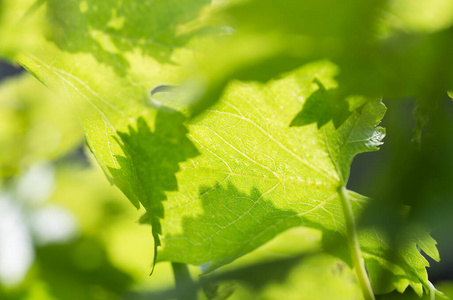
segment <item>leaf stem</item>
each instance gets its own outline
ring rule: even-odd
[[[181,263],[171,262],[172,266],[174,275],[175,283],[175,287],[179,292],[178,294],[183,296],[178,297],[179,300],[197,300],[197,291],[194,284],[192,279],[188,268],[186,264]]]
[[[338,189],[338,193],[340,197],[342,204],[344,212],[346,223],[347,235],[348,243],[354,268],[355,268],[357,278],[358,278],[365,300],[375,300],[375,298],[367,272],[364,263],[361,252],[357,234],[356,229],[355,218],[353,212],[351,203],[346,189],[344,185],[341,185]]]

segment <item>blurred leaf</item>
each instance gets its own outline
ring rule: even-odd
[[[364,51],[377,35],[377,23],[384,3],[377,1],[365,1],[349,0],[341,4],[336,1],[329,0],[315,1],[300,1],[294,0],[277,2],[269,0],[253,0],[251,1],[234,1],[232,5],[221,5],[213,9],[213,13],[206,17],[206,23],[215,26],[228,26],[233,29],[230,36],[219,40],[196,65],[199,71],[200,79],[206,87],[192,109],[195,115],[201,112],[219,99],[222,91],[232,79],[266,81],[279,76],[283,73],[293,70],[308,62],[324,59],[329,59],[346,56],[357,51]],[[218,64],[223,61],[228,61],[228,64]]]
[[[231,289],[235,287],[231,285],[231,280],[237,280],[253,286],[256,288],[260,287],[261,288],[274,281],[284,281],[287,275],[296,262],[300,261],[300,257],[294,257],[263,263],[253,264],[248,266],[203,277],[197,282],[187,282],[178,288],[158,292],[146,293],[132,293],[127,296],[126,299],[161,299],[159,300],[168,299],[183,298],[197,289],[204,288],[211,288],[225,281],[230,283],[229,285],[223,287],[227,297],[232,294]],[[228,299],[224,296],[219,294],[219,290],[213,291],[211,290],[212,295],[208,293],[208,299]]]
[[[453,84],[453,75],[451,71],[452,60],[449,55],[452,49],[453,26],[444,30],[428,34],[415,34],[399,33],[383,39],[375,48],[346,55],[336,61],[340,68],[341,72],[338,78],[339,85],[350,94],[371,95],[377,95],[393,99],[407,97],[414,97],[428,99],[431,103],[440,100]]]
[[[235,293],[228,299],[279,299],[283,297],[290,299],[341,299],[362,299],[361,291],[353,271],[343,262],[326,254],[318,253],[320,245],[320,232],[312,229],[298,227],[284,232],[273,240],[234,262],[210,274],[201,276],[199,281],[194,284],[188,284],[184,287],[155,293],[148,293],[132,295],[126,299],[169,299],[180,296],[186,295],[188,289],[202,288],[210,291],[208,299],[223,299],[221,292],[236,289]]]
[[[450,26],[453,22],[453,2],[446,0],[419,0],[415,1],[409,0],[393,0],[388,2],[388,13],[384,17],[385,19],[384,26],[388,27],[387,30],[403,30],[407,32],[433,32]]]
[[[282,299],[280,298],[290,299],[363,299],[353,271],[346,266],[343,262],[326,255],[317,255],[304,260],[294,267],[291,272],[287,281],[280,285],[276,284],[267,286],[263,293],[262,299]]]
[[[94,2],[82,0],[70,1],[46,0],[47,16],[50,25],[50,39],[61,50],[76,54],[86,53],[93,56],[97,61],[110,67],[120,76],[126,76],[129,69],[137,68],[133,60],[144,58],[145,61],[155,60],[157,70],[166,68],[160,64],[170,64],[175,63],[173,53],[179,47],[184,47],[189,36],[177,33],[177,25],[183,24],[196,18],[201,7],[209,3],[209,0],[155,1],[124,1],[120,2],[113,0]],[[131,56],[127,54],[135,51],[139,51]],[[166,76],[162,76],[161,80],[167,80]]]
[[[236,284],[233,282],[227,282],[223,283],[215,283],[204,287],[203,290],[204,293],[209,300],[222,300],[230,298],[230,297],[236,290]]]
[[[72,110],[70,102],[51,93],[43,85],[26,73],[5,81],[0,86],[0,142],[2,146],[0,150],[0,177],[11,176],[35,162],[54,159],[68,152],[81,142],[82,134],[76,117]]]
[[[404,235],[398,236],[399,242],[391,248],[391,243],[389,238],[385,238],[385,234],[374,230],[362,232],[360,236],[360,242],[373,287],[375,294],[383,294],[391,292],[396,288],[400,293],[404,292],[408,286],[412,287],[420,298],[424,292],[430,294],[428,275],[425,267],[429,267],[429,263],[420,252],[422,251],[428,256],[432,257],[434,260],[439,261],[439,256],[434,239],[428,235],[424,230],[417,229],[408,232]]]
[[[193,108],[195,116],[220,99],[221,93],[232,79],[266,81],[297,68],[305,63],[327,58],[339,66],[339,92],[338,107],[345,106],[340,100],[346,96],[363,95],[372,98],[376,97],[397,98],[412,96],[430,99],[431,102],[439,100],[447,89],[451,89],[453,85],[453,63],[451,59],[453,13],[451,4],[446,1],[438,0],[434,2],[421,0],[415,1],[393,0],[388,2],[351,0],[340,4],[335,1],[257,1],[234,1],[232,5],[220,5],[207,19],[207,24],[229,26],[232,30],[228,37],[220,39],[206,54],[195,66],[199,73],[197,78],[205,88],[200,94],[200,98]],[[218,64],[219,61],[228,61],[228,64]],[[438,22],[429,22],[435,18]]]
[[[57,245],[48,246],[37,249],[37,259],[39,264],[38,271],[40,276],[44,280],[52,295],[59,299],[108,299],[117,298],[123,294],[129,287],[132,282],[130,276],[111,265],[101,244],[95,240],[89,239],[80,239],[71,244]]]
[[[0,1],[0,57],[12,60],[20,51],[29,51],[39,46],[39,36],[42,35],[45,27],[42,19],[33,16],[27,13],[28,8],[32,6],[35,3],[40,2],[40,0],[26,0],[22,1]]]
[[[443,281],[445,282],[440,282],[438,285],[439,290],[446,296],[451,299],[452,297],[453,299],[453,283],[450,281]]]
[[[49,200],[52,204],[61,206],[71,211],[77,221],[80,235],[94,238],[102,242],[104,246],[110,261],[113,265],[134,278],[134,289],[152,289],[170,287],[173,283],[171,270],[168,264],[163,263],[156,266],[155,275],[148,277],[152,260],[154,243],[149,226],[137,224],[142,213],[129,204],[125,197],[116,187],[109,185],[101,169],[97,164],[91,153],[87,153],[93,165],[87,166],[73,160],[59,162],[57,166],[55,191]]]
[[[380,228],[390,239],[389,248],[396,248],[401,242],[400,238],[409,234],[417,227],[428,228],[433,234],[442,246],[438,249],[445,258],[439,266],[432,265],[431,278],[436,279],[435,270],[444,268],[451,270],[451,263],[449,257],[451,220],[449,213],[453,205],[451,180],[449,180],[452,166],[451,154],[453,150],[453,141],[449,133],[453,127],[452,118],[453,106],[450,99],[444,98],[439,104],[431,107],[431,114],[421,137],[421,142],[418,146],[411,143],[413,124],[409,122],[406,116],[410,117],[410,111],[413,106],[409,101],[389,103],[389,114],[386,120],[389,134],[386,149],[382,154],[387,164],[381,164],[370,179],[369,191],[371,196],[376,199],[365,208],[362,222],[366,227]],[[421,265],[428,263],[422,260],[415,264]],[[402,213],[402,208],[411,206],[410,210],[406,209]],[[390,278],[386,274],[382,278]],[[422,250],[430,256],[427,250]],[[416,251],[413,247],[411,252]],[[436,255],[431,256],[436,259]],[[392,181],[387,180],[391,177]]]

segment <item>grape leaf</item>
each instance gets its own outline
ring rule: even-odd
[[[235,83],[229,87],[221,102],[189,125],[189,137],[198,146],[200,156],[181,164],[181,171],[177,173],[179,192],[169,194],[169,200],[164,204],[166,216],[162,222],[163,244],[159,259],[202,265],[206,271],[211,271],[253,250],[288,228],[301,225],[345,234],[345,223],[337,189],[349,176],[349,168],[355,155],[361,152],[377,150],[384,135],[383,129],[376,126],[386,110],[379,101],[370,101],[355,111],[337,130],[331,121],[320,128],[315,124],[289,128],[294,112],[304,105],[304,94],[312,88],[312,83],[301,84],[300,78],[309,78],[311,74],[322,74],[321,70],[330,64],[319,63],[306,66],[282,79],[274,81],[266,85]],[[412,240],[408,251],[401,251],[392,266],[400,281],[391,285],[404,291],[403,285],[411,284],[417,292],[424,286],[427,290],[426,261],[415,248],[416,243],[423,244],[422,240]],[[386,240],[380,234],[370,239],[365,233],[361,236],[367,261],[378,258],[379,268],[373,270],[373,277],[391,264],[382,263],[390,253],[381,249]],[[350,192],[356,215],[365,200],[362,196]],[[436,249],[431,242],[428,253],[435,257]],[[409,264],[410,259],[417,259],[418,263]],[[341,258],[348,260],[347,252]],[[433,241],[427,236],[423,241]],[[332,80],[327,77],[326,85]]]
[[[377,293],[383,294],[390,292],[395,289],[402,293],[410,285],[419,296],[422,297],[424,289],[428,294],[431,288],[428,283],[428,276],[426,270],[429,265],[428,261],[420,254],[421,250],[436,261],[440,260],[435,240],[424,231],[419,228],[412,228],[413,230],[405,232],[405,236],[400,237],[400,243],[392,249],[388,239],[381,233],[375,230],[371,230],[362,232],[360,238],[360,242],[366,263],[373,285],[373,290]]]
[[[82,143],[83,135],[76,117],[73,113],[69,101],[52,93],[39,82],[29,74],[24,73],[8,80],[3,81],[0,86],[0,142],[2,146],[0,150],[0,178],[15,175],[28,166],[38,161],[54,159],[64,155],[78,144]]]
[[[164,191],[177,189],[173,173],[178,170],[178,162],[198,153],[190,141],[183,139],[186,133],[180,113],[159,109],[159,103],[151,102],[149,91],[161,84],[178,83],[181,66],[194,55],[188,45],[190,34],[178,32],[179,25],[196,18],[199,10],[206,4],[207,0],[185,1],[113,1],[91,2],[82,0],[64,1],[27,1],[28,7],[14,10],[14,15],[22,16],[31,15],[46,24],[46,35],[37,35],[40,47],[30,49],[13,57],[32,74],[59,94],[65,95],[74,103],[86,134],[88,145],[111,182],[120,188],[133,204],[139,209],[140,203],[149,213],[141,220],[151,223],[156,248],[159,244],[159,219],[164,215],[160,202],[166,199]],[[155,156],[151,157],[144,150],[152,147]],[[144,163],[141,159],[151,159]]]
[[[346,184],[353,157],[360,152],[377,150],[384,135],[383,129],[376,127],[386,110],[377,99],[358,107],[348,105],[349,116],[337,129],[332,122],[294,127],[289,126],[297,111],[303,109],[308,97],[320,86],[313,83],[315,79],[328,89],[334,84],[330,63],[323,62],[312,64],[268,84],[233,82],[219,104],[186,125],[182,115],[150,99],[149,91],[163,84],[176,84],[182,81],[181,68],[204,46],[185,34],[178,35],[181,23],[190,21],[203,6],[206,1],[191,1],[184,4],[190,14],[186,15],[177,2],[161,1],[146,2],[138,6],[136,1],[110,2],[106,5],[89,4],[85,1],[56,2],[50,0],[36,7],[33,13],[45,17],[50,25],[48,40],[41,39],[39,49],[33,49],[15,57],[21,64],[47,85],[71,98],[78,110],[86,133],[89,146],[111,182],[118,186],[137,207],[141,204],[147,211],[142,220],[151,224],[156,247],[163,243],[158,259],[202,265],[208,272],[253,250],[286,229],[301,225],[346,235],[343,209],[337,191]],[[348,192],[356,216],[366,198],[352,192]],[[412,276],[409,281],[428,286],[424,276]],[[411,265],[400,267],[404,276],[411,272]],[[150,21],[154,22],[149,31],[140,27]],[[135,26],[128,26],[123,20],[133,19]]]
[[[19,52],[39,48],[39,42],[40,38],[43,33],[44,26],[42,18],[37,17],[31,14],[26,13],[27,9],[36,1],[32,0],[26,0],[22,1],[0,1],[0,58],[12,60]]]
[[[212,270],[254,249],[285,229],[302,224],[343,231],[342,208],[337,197],[337,188],[347,172],[342,163],[350,161],[350,153],[341,154],[333,150],[338,147],[358,147],[354,142],[345,144],[342,135],[358,138],[353,127],[344,127],[338,130],[331,126],[324,126],[321,131],[314,126],[288,128],[294,112],[302,106],[302,97],[307,91],[299,85],[298,78],[317,72],[318,64],[303,69],[297,74],[273,83],[268,86],[235,84],[219,106],[212,110],[207,111],[207,115],[189,125],[189,136],[202,155],[181,165],[182,170],[178,173],[179,193],[170,193],[165,211],[166,217],[162,224],[166,243],[159,258],[195,264],[209,264],[208,270]],[[372,151],[380,143],[378,136],[375,141],[371,140],[367,148]],[[381,105],[373,104],[378,116],[383,113]],[[332,149],[335,157],[331,157],[327,148]],[[313,84],[308,80],[308,89]],[[359,114],[354,117],[358,123]],[[369,130],[374,134],[374,126]],[[381,131],[376,135],[382,137]],[[167,225],[169,233],[165,233]]]

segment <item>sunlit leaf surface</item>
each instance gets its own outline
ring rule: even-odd
[[[9,34],[10,46],[0,45],[1,55],[16,60],[43,83],[72,102],[79,115],[89,146],[108,179],[124,193],[135,207],[147,210],[140,222],[151,224],[158,259],[197,265],[208,272],[227,264],[259,247],[291,227],[304,226],[323,231],[323,249],[351,264],[346,239],[348,232],[339,192],[347,183],[353,157],[359,153],[378,150],[385,133],[378,125],[386,110],[378,96],[398,97],[417,96],[422,107],[452,87],[452,69],[448,67],[451,30],[448,18],[429,29],[403,32],[392,25],[382,26],[385,15],[397,9],[375,1],[348,0],[346,4],[330,1],[233,1],[210,6],[207,0],[179,1],[143,1],[29,0],[17,5],[3,3],[1,24],[21,24],[21,18],[34,20],[33,47],[24,47]],[[430,289],[425,268],[428,264],[417,247],[433,258],[439,259],[434,240],[420,230],[402,238],[404,247],[393,253],[389,239],[380,231],[360,231],[359,239],[375,292],[404,291],[409,284],[420,295]],[[367,198],[348,191],[356,218]],[[418,127],[430,111],[422,108]],[[331,264],[330,258],[319,263]],[[412,28],[407,18],[406,27]]]

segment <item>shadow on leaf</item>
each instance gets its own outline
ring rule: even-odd
[[[160,219],[164,217],[164,208],[162,202],[167,199],[165,191],[177,191],[178,187],[175,173],[179,171],[179,163],[198,155],[198,151],[187,137],[187,130],[183,124],[185,118],[178,111],[157,111],[153,133],[144,118],[138,118],[136,128],[129,126],[129,133],[118,133],[123,145],[123,149],[128,157],[116,156],[121,169],[115,169],[111,168],[110,171],[113,177],[123,177],[123,170],[132,169],[133,174],[128,174],[129,180],[133,180],[134,193],[146,210],[146,214],[141,218],[141,222],[151,224],[156,249],[160,244],[159,236],[161,232]]]
[[[51,25],[49,38],[62,50],[73,53],[80,52],[92,54],[98,61],[111,67],[122,76],[126,75],[129,64],[124,54],[139,49],[143,55],[148,55],[162,63],[169,63],[173,50],[185,44],[189,35],[176,35],[176,27],[197,17],[199,10],[210,1],[205,0],[187,1],[170,1],[166,0],[152,1],[118,1],[114,0],[98,1],[75,0],[69,1],[47,0],[47,17]]]
[[[166,249],[185,249],[185,252],[177,252],[182,262],[197,264],[203,264],[203,268],[208,272],[213,270],[220,266],[228,263],[260,246],[273,238],[282,231],[301,224],[301,220],[295,211],[279,209],[256,188],[252,188],[249,193],[245,193],[230,182],[225,186],[219,185],[211,187],[203,187],[199,188],[201,202],[204,213],[194,217],[184,217],[182,224],[185,232],[180,236],[166,236]]]
[[[317,123],[318,128],[320,128],[331,120],[333,120],[335,127],[337,128],[346,121],[350,114],[348,102],[343,98],[340,95],[337,89],[333,89],[327,90],[321,82],[317,78],[313,81],[318,85],[319,89],[312,94],[306,101],[302,109],[291,122],[290,126],[304,126],[313,123]]]

